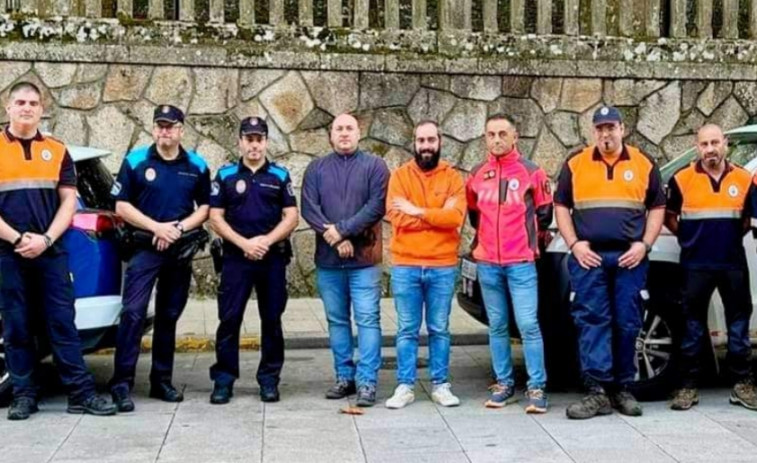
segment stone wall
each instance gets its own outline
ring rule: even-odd
[[[702,80],[563,77],[553,70],[550,77],[470,74],[351,71],[328,71],[130,64],[23,61],[5,60],[0,69],[0,91],[4,97],[12,82],[29,79],[43,86],[46,109],[45,128],[68,143],[110,149],[114,154],[105,162],[114,173],[128,148],[150,142],[151,117],[155,104],[172,103],[187,111],[185,147],[197,149],[206,159],[213,170],[236,158],[237,129],[240,118],[253,114],[267,118],[270,129],[270,156],[289,169],[298,191],[306,164],[329,151],[327,126],[336,114],[352,111],[360,120],[363,147],[383,157],[392,169],[409,159],[413,124],[428,117],[440,121],[444,133],[443,156],[465,174],[484,157],[482,133],[486,116],[499,111],[512,115],[520,130],[522,150],[554,177],[568,152],[589,140],[591,114],[601,103],[619,105],[625,116],[630,141],[661,161],[668,160],[693,144],[695,128],[708,120],[730,128],[744,124],[757,113],[757,83],[752,81]],[[292,295],[314,295],[313,234],[302,220],[293,237],[296,256],[289,273]],[[211,292],[215,281],[206,257],[197,261],[196,280],[199,292]],[[391,231],[385,225],[384,236],[387,241]],[[466,245],[471,231],[466,227]]]

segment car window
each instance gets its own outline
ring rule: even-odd
[[[757,141],[753,140],[747,140],[731,139],[729,142],[729,151],[727,157],[728,161],[743,167],[751,161],[757,156]],[[664,182],[666,185],[671,176],[681,168],[697,159],[697,153],[695,148],[691,148],[681,155],[663,166],[660,170]]]
[[[114,210],[115,204],[110,192],[113,182],[113,177],[103,163],[98,159],[87,159],[76,163],[77,179],[77,189],[81,200],[86,208]]]
[[[757,156],[757,141],[737,141],[732,140],[730,143],[729,157],[729,161],[744,167]]]

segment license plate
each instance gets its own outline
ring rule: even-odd
[[[472,281],[476,281],[477,277],[477,267],[476,263],[465,259],[462,259],[461,272],[462,277]]]

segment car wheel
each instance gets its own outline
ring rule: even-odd
[[[638,400],[648,401],[655,400],[663,400],[667,398],[673,386],[678,370],[678,351],[680,343],[679,330],[677,317],[670,311],[657,310],[649,303],[645,308],[643,319],[643,327],[635,343],[637,370],[636,380],[632,386],[632,391]]]

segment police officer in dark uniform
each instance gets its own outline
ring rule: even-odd
[[[37,400],[38,388],[33,378],[33,371],[38,359],[35,349],[34,329],[37,321],[42,321],[59,374],[69,393],[67,412],[106,415],[116,414],[116,407],[95,395],[94,382],[83,360],[80,341],[74,321],[74,297],[66,250],[57,242],[67,229],[76,209],[76,175],[73,162],[63,143],[51,137],[42,135],[38,129],[43,110],[39,88],[30,83],[20,82],[11,87],[6,107],[10,123],[0,135],[0,282],[0,305],[6,362],[13,388],[13,400],[6,416],[11,420],[23,420],[38,411]]]
[[[239,337],[245,309],[253,288],[256,292],[262,332],[261,358],[257,374],[262,402],[275,402],[279,400],[278,383],[284,360],[284,343],[281,320],[287,302],[286,269],[291,257],[291,247],[288,237],[298,223],[298,210],[289,172],[281,166],[266,159],[268,128],[264,119],[249,116],[241,121],[239,141],[240,161],[219,170],[212,185],[210,219],[214,231],[223,238],[223,259],[218,301],[220,323],[216,338],[216,363],[210,368],[210,376],[215,385],[209,401],[214,404],[227,404],[233,394],[233,383],[239,376]]]
[[[156,107],[152,135],[156,143],[148,147],[136,148],[127,154],[111,191],[116,200],[116,211],[132,228],[153,233],[152,242],[137,249],[129,261],[125,276],[122,313],[118,330],[113,377],[110,382],[111,394],[120,411],[126,412],[134,410],[134,404],[129,395],[134,383],[135,370],[140,350],[141,336],[152,291],[157,282],[153,337],[150,397],[169,402],[181,402],[184,395],[171,384],[175,343],[176,324],[187,302],[191,276],[191,258],[179,258],[172,246],[179,241],[183,233],[201,226],[207,218],[209,208],[210,176],[207,164],[197,153],[186,151],[181,145],[184,115],[180,109],[168,104]]]

